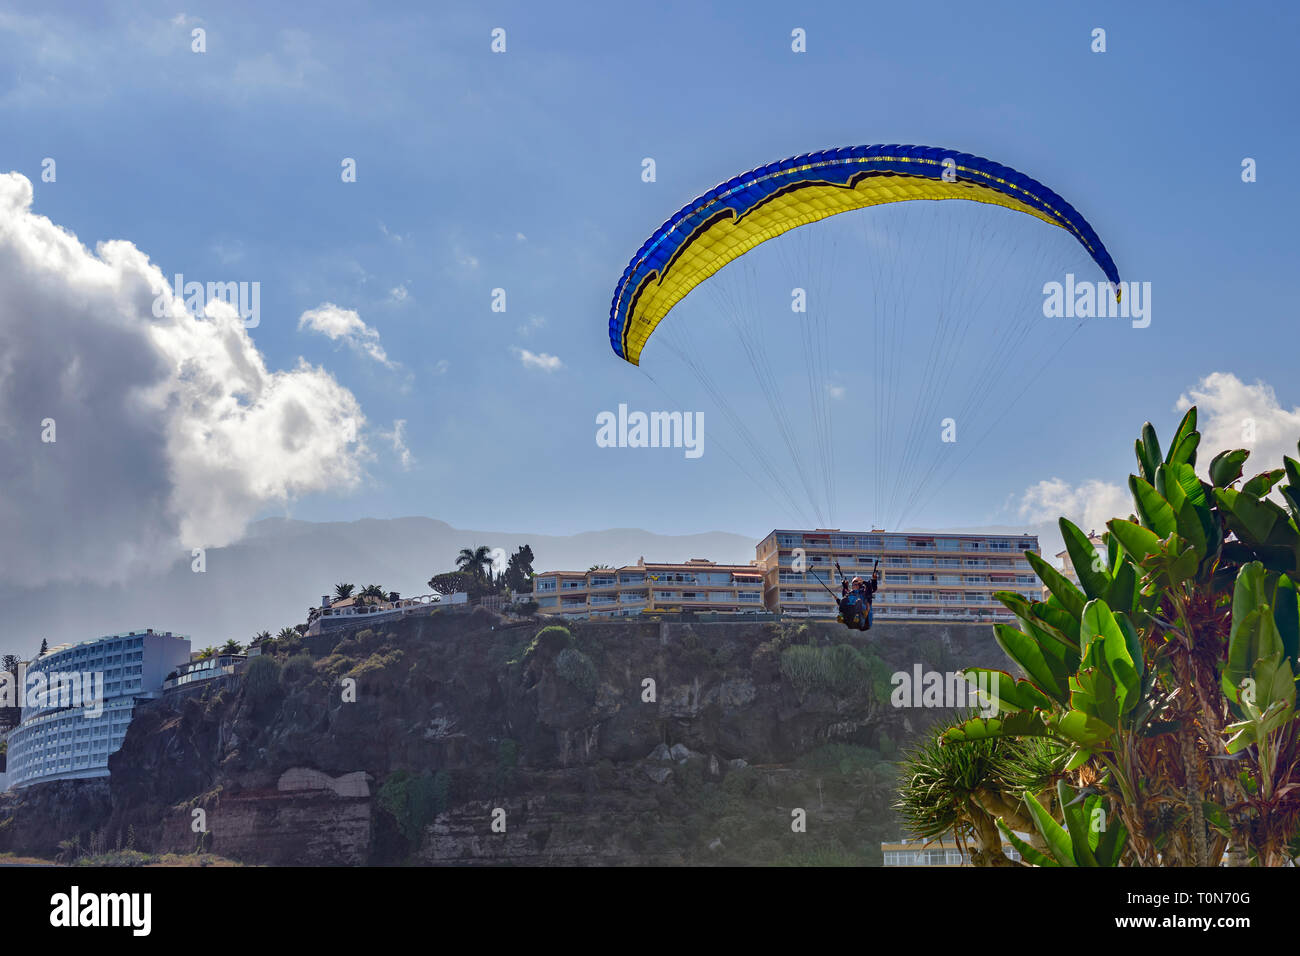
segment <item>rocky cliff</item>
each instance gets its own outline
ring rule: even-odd
[[[863,636],[832,625],[585,622],[548,630],[545,621],[511,625],[480,611],[395,622],[382,630],[322,635],[253,662],[242,677],[188,696],[140,705],[121,750],[110,760],[111,782],[66,782],[32,787],[0,797],[0,850],[54,856],[60,843],[177,852],[199,849],[248,862],[276,864],[878,864],[880,842],[900,835],[892,810],[896,755],[923,727],[952,710],[891,706],[891,675],[1002,663],[989,626],[882,624]]]

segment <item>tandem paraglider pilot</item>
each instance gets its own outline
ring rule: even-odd
[[[873,615],[873,603],[875,594],[878,589],[879,570],[873,570],[870,580],[865,582],[860,576],[856,576],[850,581],[846,580],[842,582],[842,596],[839,601],[840,621],[850,628],[866,631],[871,627]]]

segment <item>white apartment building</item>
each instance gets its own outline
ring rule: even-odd
[[[1036,535],[997,535],[945,533],[909,533],[880,531],[848,532],[837,529],[776,529],[757,544],[757,563],[764,576],[764,603],[769,610],[785,615],[835,618],[841,578],[833,571],[837,562],[844,575],[868,577],[879,560],[880,586],[875,601],[875,620],[965,621],[1012,620],[1012,614],[992,596],[999,591],[1012,591],[1034,601],[1041,597],[1040,583],[1024,556],[1025,551],[1040,552]]]
[[[72,695],[52,696],[40,706],[23,709],[21,723],[8,734],[7,775],[10,788],[48,781],[108,776],[108,756],[120,749],[137,700],[159,697],[167,675],[190,660],[190,641],[185,637],[149,629],[54,647],[27,666],[25,684],[30,687],[34,675],[40,674],[48,684],[58,675],[74,676],[85,689],[102,688],[102,699],[90,706],[74,706]],[[59,682],[67,686],[67,676]]]

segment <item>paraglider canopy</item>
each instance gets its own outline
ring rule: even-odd
[[[1097,267],[1106,279],[1082,287],[1120,301],[1120,272],[1092,226],[1054,190],[1012,168],[957,150],[913,145],[875,145],[820,151],[744,172],[692,200],[653,232],[628,263],[614,291],[607,327],[611,348],[624,361],[640,367],[644,349],[676,356],[727,425],[711,432],[711,441],[787,513],[817,527],[833,526],[837,499],[836,459],[849,464],[859,514],[872,494],[872,525],[901,527],[945,486],[1083,325],[1056,321],[1042,298],[1053,284],[1069,290],[1075,274]],[[657,363],[644,377],[686,408],[668,388],[676,368]],[[757,391],[747,395],[737,362],[748,363]],[[839,402],[848,414],[842,428],[833,427],[832,410]],[[699,301],[684,301],[696,287],[707,292]],[[736,455],[752,458],[758,470],[747,470]],[[771,452],[784,447],[784,464]],[[674,308],[680,314],[659,328]]]
[[[879,204],[919,200],[963,199],[1002,206],[1030,215],[1070,232],[1086,250],[1118,291],[1119,272],[1094,230],[1072,206],[1046,186],[1006,166],[952,149],[904,145],[874,145],[828,150],[795,157],[749,171],[718,186],[689,203],[654,232],[628,264],[614,293],[609,322],[610,341],[615,354],[638,365],[643,347],[656,326],[691,289],[752,248],[787,231],[844,212]]]

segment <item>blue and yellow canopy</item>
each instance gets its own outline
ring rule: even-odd
[[[609,325],[612,348],[619,356],[636,365],[651,333],[677,302],[700,283],[757,245],[792,229],[840,213],[879,204],[915,200],[962,199],[993,204],[1020,211],[1067,230],[1081,243],[1112,283],[1120,283],[1117,268],[1093,229],[1068,202],[1040,183],[1006,166],[954,150],[922,146],[873,145],[823,151],[787,159],[746,173],[720,185],[691,202],[655,231],[629,263],[614,294]]]

